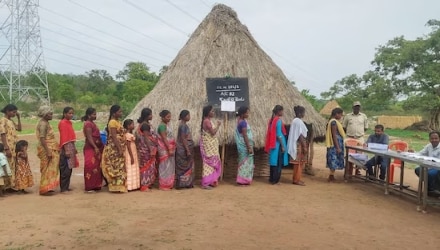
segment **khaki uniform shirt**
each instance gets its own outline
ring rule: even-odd
[[[343,128],[346,129],[346,135],[350,137],[359,138],[364,136],[365,129],[368,129],[368,125],[367,116],[362,113],[358,113],[356,116],[353,112],[344,116],[343,124]]]

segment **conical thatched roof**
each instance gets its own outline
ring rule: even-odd
[[[284,106],[285,110],[284,122],[290,123],[293,118],[293,107],[300,104],[306,108],[305,122],[313,123],[315,135],[323,136],[325,132],[325,121],[288,80],[281,70],[259,46],[246,27],[238,20],[236,12],[222,4],[217,4],[198,27],[170,65],[153,90],[139,102],[128,117],[134,119],[138,118],[142,109],[147,106],[152,109],[154,114],[153,123],[157,125],[160,119],[158,115],[162,109],[170,110],[172,114],[172,125],[177,130],[178,116],[182,109],[188,109],[191,113],[191,119],[189,123],[192,130],[195,142],[198,143],[202,111],[203,106],[207,105],[206,78],[211,77],[223,77],[228,74],[234,77],[247,77],[249,81],[249,97],[251,113],[249,120],[253,132],[256,148],[264,147],[267,122],[271,115],[273,107],[277,104]],[[221,143],[234,143],[234,136],[236,123],[234,115],[229,115],[228,126],[225,131],[222,126],[218,134]],[[223,116],[216,117],[223,121]]]
[[[322,115],[329,116],[330,116],[333,109],[339,107],[341,107],[336,100],[332,100],[328,102],[324,105],[324,106],[319,113]]]

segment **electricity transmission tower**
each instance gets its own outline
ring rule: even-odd
[[[50,104],[50,99],[42,47],[39,22],[38,8],[39,0],[0,0],[0,74],[5,78],[0,80],[0,95],[5,101],[9,102],[26,101],[39,101],[45,104]],[[1,17],[6,17],[3,21]]]

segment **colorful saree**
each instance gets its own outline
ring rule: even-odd
[[[136,134],[136,144],[138,151],[140,178],[140,191],[146,191],[150,189],[156,180],[157,172],[156,164],[157,162],[156,158],[157,154],[157,138],[155,133],[152,128],[151,134],[147,139],[140,130],[141,125],[139,125]]]
[[[6,117],[2,117],[0,120],[0,135],[5,134],[7,145],[4,145],[6,149],[8,146],[13,157],[7,157],[8,162],[12,172],[12,176],[7,180],[9,181],[5,181],[5,189],[11,188],[15,189],[14,184],[15,186],[15,153],[15,149],[18,138],[18,136],[16,130],[16,125],[13,120],[7,119]]]
[[[222,169],[219,151],[219,145],[218,138],[211,135],[208,131],[202,130],[200,142],[200,149],[203,163],[203,167],[202,179],[201,183],[202,187],[214,186],[217,185],[218,180],[221,174]],[[215,125],[210,121],[212,128],[215,129]]]
[[[172,131],[168,126],[164,124],[160,124],[158,128],[158,145],[159,167],[159,188],[163,190],[168,190],[174,188],[175,172],[175,157],[169,155],[169,152],[161,136],[160,137],[161,132],[166,131],[168,144],[170,146],[170,150],[175,151],[176,143]]]
[[[135,136],[132,134],[127,132],[125,135],[127,146],[129,146],[131,150],[134,161],[132,165],[131,160],[131,158],[127,147],[126,146],[125,153],[125,158],[127,174],[127,188],[129,191],[139,189],[140,187],[140,176],[138,158],[137,150],[135,142]]]
[[[127,175],[125,163],[125,159],[124,155],[120,155],[111,135],[109,135],[109,139],[107,140],[107,144],[104,148],[102,157],[101,166],[103,173],[108,182],[108,187],[110,192],[127,192],[126,179],[127,181]],[[125,141],[124,130],[121,124],[118,120],[111,119],[108,124],[109,132],[112,128],[116,129],[116,140],[118,140],[121,147],[123,150],[126,146]]]
[[[243,119],[237,126],[235,133],[235,141],[237,146],[238,154],[238,169],[236,181],[238,183],[236,184],[247,185],[251,184],[253,177],[253,172],[255,167],[254,164],[254,156],[249,154],[246,145],[243,135],[239,130],[239,124],[243,124],[240,126],[246,126],[247,130],[247,136],[249,143],[252,148],[254,144],[252,132],[249,124]]]
[[[40,169],[41,175],[39,193],[43,195],[53,190],[59,186],[60,182],[59,162],[60,160],[59,145],[56,141],[54,132],[50,124],[46,120],[42,119],[38,122],[36,130],[36,134],[38,141],[37,151],[37,155],[40,159]],[[44,138],[48,149],[51,150],[52,158],[48,158],[46,151],[40,142],[40,138]]]
[[[16,157],[15,164],[15,186],[14,184],[15,189],[19,190],[23,190],[27,188],[32,187],[34,184],[33,178],[29,163],[27,154],[22,152],[18,152]]]
[[[100,131],[95,123],[90,121],[85,121],[83,129],[84,135],[86,137],[84,146],[83,150],[84,158],[84,182],[86,191],[96,190],[100,190],[102,186],[103,177],[102,172],[100,165],[102,156],[103,146],[100,135]],[[95,151],[93,147],[87,139],[85,131],[87,129],[91,129],[92,134],[92,138],[99,151],[98,155]]]
[[[194,143],[192,137],[191,131],[187,124],[181,123],[178,128],[177,144],[176,153],[176,169],[177,181],[176,188],[188,188],[193,187],[194,175]],[[187,145],[191,155],[188,155],[184,144],[183,145],[183,140],[187,140]]]

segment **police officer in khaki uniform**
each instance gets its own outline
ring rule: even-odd
[[[352,111],[354,112],[345,115],[343,120],[343,124],[342,124],[347,136],[347,138],[351,138],[355,139],[359,141],[360,145],[364,144],[364,137],[365,133],[368,128],[368,124],[367,117],[365,114],[360,112],[361,107],[361,103],[359,101],[355,101],[352,106]],[[356,169],[356,175],[360,175],[360,173],[359,169]],[[352,163],[350,167],[351,169],[353,168]]]
[[[368,122],[367,117],[364,113],[360,113],[361,105],[359,101],[355,101],[352,108],[353,112],[345,115],[343,121],[343,127],[345,131],[348,138],[353,138],[360,141],[363,145],[364,141],[364,135],[366,131],[368,128]]]

